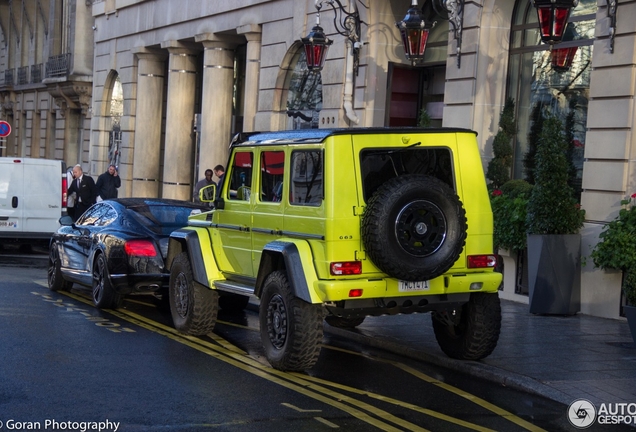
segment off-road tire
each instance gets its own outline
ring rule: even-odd
[[[308,303],[294,296],[285,273],[281,271],[275,271],[268,276],[264,284],[259,311],[260,330],[262,343],[269,363],[276,369],[286,371],[301,371],[311,368],[317,360],[320,352],[323,335],[323,315],[322,306]]]
[[[432,312],[432,322],[435,335],[440,347],[445,354],[452,358],[464,360],[480,360],[490,355],[497,345],[501,326],[501,308],[498,294],[484,293],[472,293],[469,302],[463,305],[457,312],[456,316],[447,315],[443,317],[443,313],[437,312]]]
[[[247,306],[249,302],[249,297],[237,294],[228,293],[219,296],[219,308],[226,312],[235,313],[243,311]]]
[[[48,279],[48,286],[51,291],[70,290],[72,283],[65,280],[63,277],[61,270],[61,261],[60,261],[58,248],[56,243],[52,243],[50,247],[47,273]]]
[[[354,328],[358,326],[363,323],[366,317],[340,317],[333,315],[328,315],[324,320],[331,326],[339,328]]]
[[[93,302],[96,307],[102,309],[115,309],[121,306],[123,299],[121,295],[115,292],[110,282],[107,265],[107,261],[103,253],[99,253],[96,257],[93,266],[93,272],[92,295]]]
[[[362,237],[366,251],[373,263],[382,271],[392,277],[408,281],[418,281],[429,280],[444,274],[457,261],[464,247],[467,234],[467,224],[465,211],[459,198],[447,184],[431,176],[412,174],[394,178],[388,181],[377,190],[368,201],[362,223]]]
[[[171,314],[175,328],[182,333],[190,335],[204,335],[212,332],[216,323],[218,311],[218,292],[200,285],[194,281],[192,269],[187,253],[183,252],[175,257],[171,268],[169,284],[169,298]]]

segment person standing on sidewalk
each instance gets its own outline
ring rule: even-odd
[[[93,179],[88,175],[84,175],[81,165],[78,164],[73,167],[73,175],[75,178],[68,189],[67,194],[76,193],[75,209],[73,219],[77,220],[89,207],[95,203],[98,195],[97,188]]]
[[[98,200],[104,200],[112,198],[117,198],[118,194],[118,189],[121,185],[121,180],[118,174],[116,166],[111,164],[108,168],[108,170],[99,176],[96,185],[98,193]]]
[[[199,198],[199,194],[200,190],[204,187],[216,183],[212,180],[213,172],[211,169],[205,169],[205,178],[197,182],[193,191],[193,201],[196,203],[201,203]]]

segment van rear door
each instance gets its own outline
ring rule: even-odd
[[[20,199],[24,194],[24,166],[21,158],[0,158],[0,234],[4,237],[11,236],[12,232],[16,234],[23,229],[22,223],[24,206],[20,204]]]
[[[62,215],[63,205],[63,198],[62,183],[66,178],[62,162],[57,160],[35,159],[23,159],[24,171],[24,189],[23,202],[19,204],[23,211],[24,225],[23,230],[36,236],[42,235],[48,236],[59,229],[59,219]]]
[[[0,238],[27,239],[48,239],[59,227],[59,220],[66,206],[65,201],[64,184],[66,183],[65,164],[60,160],[2,157],[0,161]]]

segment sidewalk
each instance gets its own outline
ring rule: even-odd
[[[448,358],[440,349],[434,335],[429,314],[419,314],[395,316],[367,317],[364,323],[352,330],[335,328],[325,324],[325,332],[357,340],[363,343],[499,383],[506,386],[537,394],[567,405],[578,399],[587,399],[596,404],[621,402],[636,403],[636,346],[633,342],[627,323],[623,321],[600,318],[579,314],[570,317],[533,315],[528,312],[528,305],[502,299],[502,328],[497,348],[489,357],[480,361],[459,361]]]

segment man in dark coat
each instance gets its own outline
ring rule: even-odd
[[[119,176],[117,171],[116,166],[111,164],[108,168],[108,170],[99,176],[96,184],[98,196],[103,200],[113,198],[117,198],[118,194],[117,190],[121,185],[121,180]]]
[[[73,167],[73,174],[75,178],[69,187],[67,192],[70,196],[75,191],[76,195],[74,218],[76,221],[90,206],[96,202],[97,194],[97,188],[93,179],[89,176],[84,174],[81,165],[78,164]]]

